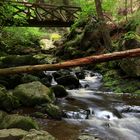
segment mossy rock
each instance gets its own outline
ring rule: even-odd
[[[30,55],[21,55],[23,56],[17,55],[9,55],[11,56],[6,56],[6,57],[2,59],[2,66],[5,67],[19,66],[24,65],[33,65],[38,64],[38,60],[32,56]]]
[[[57,106],[53,104],[49,103],[51,104],[43,104],[41,108],[41,111],[48,114],[51,118],[57,119],[61,119],[62,115],[62,113],[61,109]]]
[[[27,83],[35,81],[39,81],[41,80],[37,77],[33,75],[29,74],[24,74],[22,78],[21,79],[21,83]]]
[[[56,86],[52,86],[51,88],[55,95],[55,97],[60,98],[65,97],[69,94],[68,93],[64,87],[65,86],[58,85],[54,85]]]
[[[35,122],[37,121],[35,121],[29,117],[22,116],[15,114],[11,115],[6,115],[3,119],[1,123],[0,121],[0,129],[16,128],[20,128],[24,130],[29,130],[34,128],[35,129],[39,129],[39,127],[37,123]]]
[[[1,88],[0,89],[0,109],[2,109],[8,111],[12,111],[14,109],[18,108],[20,106],[20,102],[19,102],[18,98],[13,95],[12,91],[6,91],[5,89]]]
[[[27,134],[20,140],[56,140],[53,136],[46,131],[40,130],[31,129],[28,134]]]
[[[45,119],[47,118],[46,114],[45,114],[41,112],[34,112],[31,116],[36,118],[40,118]]]
[[[87,22],[85,26],[83,26],[83,28],[76,27],[75,29],[74,25],[70,33],[66,37],[63,42],[63,47],[60,48],[62,49],[56,49],[56,55],[63,59],[70,59],[75,58],[92,55],[98,53],[102,52],[104,48],[103,47],[104,45],[101,33],[99,29],[100,24],[92,17],[90,20],[86,21]],[[88,49],[91,48],[90,50]]]
[[[3,117],[4,119],[7,114],[6,112],[5,112],[0,110],[0,122],[4,121],[3,120]]]
[[[21,140],[19,139],[23,138],[23,136],[25,136],[28,132],[24,130],[15,128],[11,128],[13,129],[4,129],[0,130],[0,140]]]
[[[35,81],[35,82],[28,83],[19,85],[16,87],[13,93],[15,97],[16,96],[19,99],[22,104],[26,106],[32,106],[39,105],[45,103],[49,103],[54,102],[55,98],[54,93],[47,87],[40,82],[39,81]]]

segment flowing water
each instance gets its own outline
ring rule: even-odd
[[[85,79],[79,81],[83,87],[79,89],[68,90],[69,96],[65,98],[57,100],[57,104],[61,107],[65,114],[63,119],[58,121],[54,120],[40,119],[39,121],[43,128],[49,132],[53,135],[59,140],[77,140],[79,135],[84,135],[91,136],[84,140],[92,140],[93,137],[98,138],[102,140],[140,140],[140,96],[129,94],[115,94],[111,92],[106,92],[102,91],[102,77],[100,74],[89,71],[85,71],[86,75]],[[57,84],[53,79],[53,85]],[[53,72],[46,72],[50,74]]]

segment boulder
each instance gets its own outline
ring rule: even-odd
[[[44,104],[41,106],[41,110],[43,113],[47,113],[51,118],[56,119],[61,119],[62,115],[62,113],[61,109],[57,106],[53,104],[49,103],[51,104]]]
[[[37,129],[39,128],[37,123],[35,122],[37,121],[35,121],[29,117],[27,117],[15,114],[11,115],[7,115],[3,114],[4,117],[0,123],[0,129],[16,128],[20,128],[24,130]]]
[[[85,79],[85,75],[84,71],[79,71],[75,72],[75,73],[78,79]]]
[[[31,129],[28,134],[27,134],[20,140],[55,140],[55,138],[50,134],[46,131],[41,130],[39,131],[40,130]]]
[[[137,58],[127,58],[120,61],[120,66],[123,71],[128,75],[131,77],[139,77],[140,75],[140,57],[135,57]],[[121,44],[121,48],[122,46],[121,50],[133,49],[138,48],[140,47],[140,41],[139,41],[135,39],[127,39],[129,40],[124,40]]]
[[[3,87],[4,88],[0,87],[0,109],[2,109],[6,111],[12,111],[14,109],[18,108],[20,106],[20,102],[19,102],[18,98],[13,95],[12,91],[8,91]]]
[[[67,76],[62,76],[58,78],[56,78],[56,82],[60,85],[62,85],[71,89],[75,88],[79,88],[80,86],[79,80],[74,76],[72,75],[65,75]]]
[[[0,130],[0,140],[21,140],[19,139],[23,138],[23,136],[25,136],[28,132],[24,130],[15,128],[11,128],[13,129],[4,129]]]
[[[60,98],[66,97],[68,94],[69,93],[65,90],[64,86],[58,85],[54,85],[56,86],[52,86],[51,88],[55,95],[55,97]]]
[[[32,106],[39,105],[45,103],[49,103],[54,102],[55,98],[53,92],[47,87],[40,82],[38,81],[33,82],[19,85],[14,89],[13,94],[13,95],[17,97],[23,105],[28,106]]]

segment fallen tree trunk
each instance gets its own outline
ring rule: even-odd
[[[86,57],[72,60],[59,63],[55,64],[47,64],[37,65],[33,65],[23,66],[15,67],[0,69],[0,75],[8,75],[12,74],[27,73],[35,72],[39,71],[54,70],[69,68],[70,67],[81,66],[89,64],[93,64],[97,63],[110,61],[114,60],[123,59],[121,58],[135,57],[140,56],[140,48],[135,49],[129,50],[119,52],[115,52],[111,53],[98,55]]]

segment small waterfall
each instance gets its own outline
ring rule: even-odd
[[[59,100],[59,104],[62,108],[62,109],[65,114],[63,120],[67,125],[65,127],[65,124],[63,130],[69,129],[73,132],[77,130],[71,129],[71,125],[75,127],[80,132],[81,130],[84,134],[91,135],[95,136],[102,140],[140,140],[140,106],[137,106],[129,103],[124,97],[123,93],[118,95],[111,92],[107,92],[101,91],[99,90],[102,85],[102,75],[91,71],[86,70],[84,72],[85,74],[85,78],[79,80],[81,85],[81,88],[77,89],[67,89],[68,94],[69,93],[68,97],[63,99],[64,100]],[[52,74],[56,71],[48,71],[44,74],[53,76]],[[137,98],[130,95],[129,100],[131,100],[135,101],[136,99]],[[56,85],[57,84],[53,77],[52,84],[52,85]],[[70,72],[70,74],[76,77],[76,75],[74,72]],[[54,128],[51,130],[54,131]]]
[[[44,71],[44,74],[47,75],[51,75],[52,76],[52,80],[51,85],[57,85],[57,83],[54,78],[52,74],[57,71]]]

